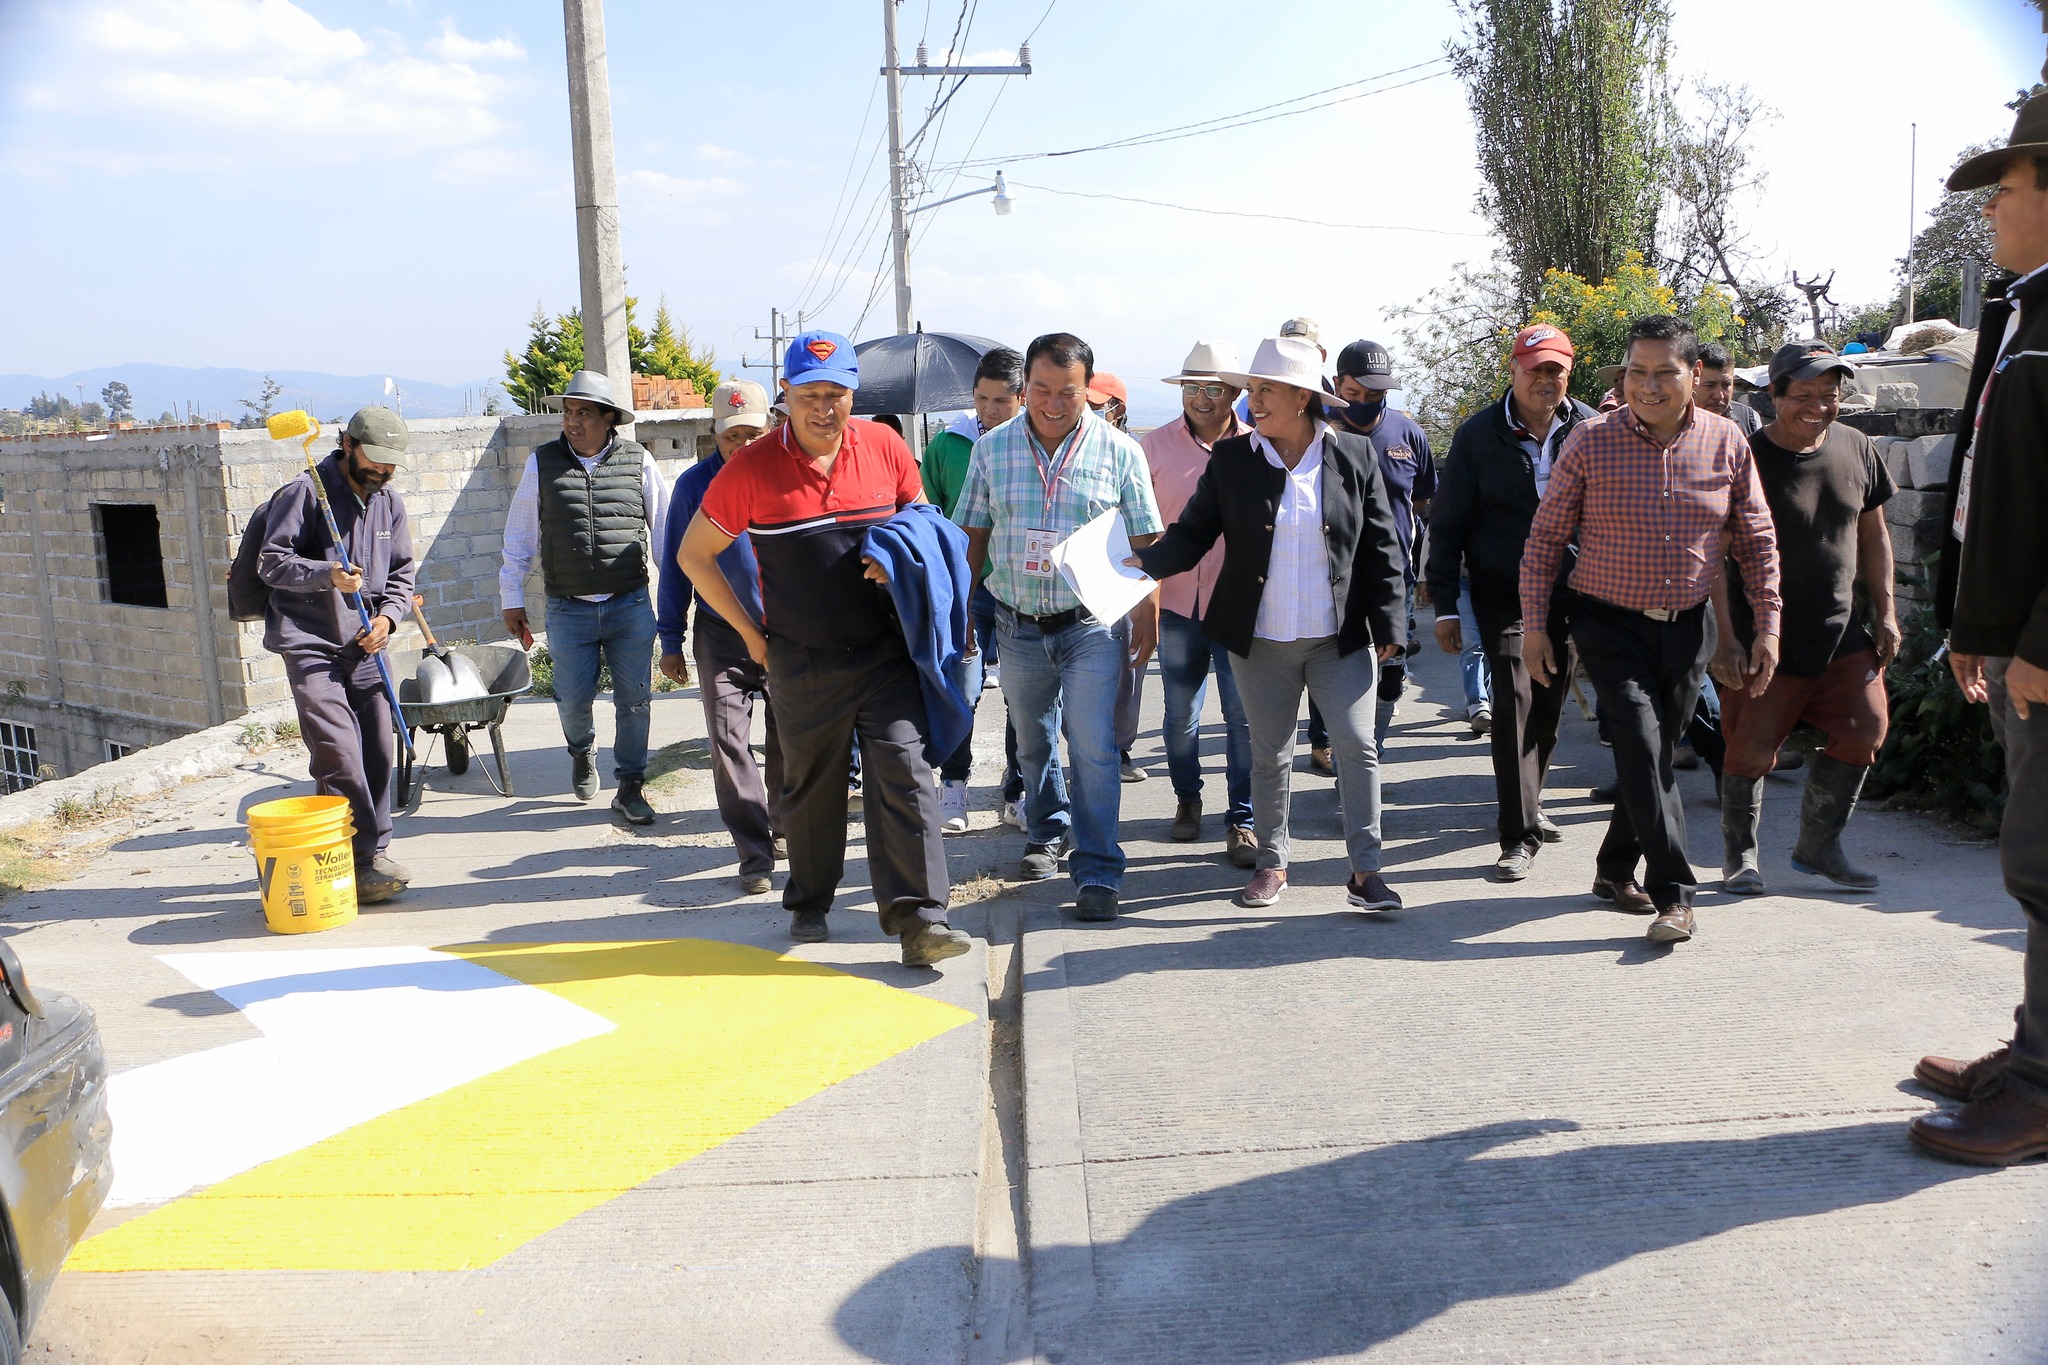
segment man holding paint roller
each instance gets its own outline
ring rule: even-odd
[[[283,659],[318,793],[347,797],[353,815],[357,898],[363,905],[388,900],[406,887],[411,875],[386,854],[392,833],[391,793],[395,738],[391,708],[376,657],[410,609],[416,570],[405,505],[388,484],[409,463],[409,430],[393,410],[373,405],[355,413],[340,439],[340,448],[279,491],[271,500],[257,572],[271,590],[263,645]],[[338,555],[313,480],[318,474],[341,541]],[[366,628],[353,598],[357,593],[370,616]]]
[[[617,431],[635,418],[631,409],[614,400],[607,376],[586,370],[574,373],[565,392],[545,401],[563,414],[563,436],[540,446],[527,460],[507,513],[499,580],[502,614],[507,633],[527,648],[533,643],[524,598],[526,580],[538,559],[547,596],[547,625],[557,709],[572,760],[572,787],[578,800],[591,801],[599,791],[593,709],[602,663],[610,665],[615,719],[613,751],[617,789],[611,809],[633,826],[653,825],[656,816],[643,794],[650,716],[653,649],[657,628],[651,590],[653,549],[663,543],[667,489],[649,452]]]

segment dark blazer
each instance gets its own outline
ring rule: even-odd
[[[1946,631],[1953,625],[1961,559],[1952,529],[1964,462],[1976,436],[1977,414],[1994,359],[1999,350],[2014,307],[2011,299],[2003,295],[1983,301],[1978,329],[1978,343],[1955,438],[1952,467],[1945,485],[1938,541],[1943,550],[1938,559],[1934,608],[1938,626]],[[2044,343],[2038,315],[2024,320],[2035,325],[2021,329],[2033,333],[2033,347],[2037,349]],[[2048,282],[2036,279],[2027,303],[2038,310],[2040,303],[2040,285]],[[2022,349],[2023,339],[2016,335],[2014,349]]]
[[[1275,517],[1287,477],[1257,450],[1248,435],[1217,441],[1207,467],[1179,518],[1156,543],[1135,552],[1148,574],[1159,580],[1193,569],[1221,536],[1225,547],[1224,561],[1202,622],[1204,635],[1242,658],[1250,652],[1272,550]],[[1331,428],[1325,433],[1320,491],[1333,594],[1339,615],[1338,650],[1345,656],[1369,645],[1403,643],[1406,590],[1404,560],[1375,447],[1368,438]]]
[[[1949,533],[1967,446],[1961,434],[1946,499],[1940,592],[1954,585],[1948,620],[1950,646],[1960,654],[2019,657],[2036,666],[2048,666],[2048,537],[2042,536],[2042,518],[2048,514],[2048,462],[2041,459],[2042,443],[2048,439],[2048,273],[2015,286],[2021,321],[1994,372],[1989,366],[2010,317],[2010,305],[1986,306],[1980,321],[1978,353],[1960,431],[1974,434],[1977,444],[1969,493],[1966,534],[1958,552]]]
[[[1518,593],[1523,550],[1539,502],[1532,458],[1516,439],[1504,410],[1505,393],[1463,423],[1455,434],[1430,508],[1427,577],[1432,602],[1439,614],[1455,611],[1461,575],[1469,576],[1476,588]],[[1598,414],[1590,407],[1568,397],[1553,452],[1560,451],[1572,427]]]

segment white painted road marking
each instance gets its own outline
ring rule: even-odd
[[[156,1203],[208,1186],[396,1109],[549,1051],[611,1031],[614,1023],[550,992],[514,980],[472,962],[419,947],[391,947],[176,954],[159,959],[241,1011],[265,1036],[145,1066],[113,1077],[110,1087],[115,1177],[109,1207]]]

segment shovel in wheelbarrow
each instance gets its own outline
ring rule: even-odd
[[[491,693],[473,661],[440,645],[432,634],[423,612],[424,597],[416,594],[412,600],[414,616],[425,640],[427,653],[421,658],[415,676],[421,702],[430,706],[486,697]]]

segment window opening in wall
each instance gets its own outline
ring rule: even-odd
[[[140,746],[132,746],[108,740],[103,742],[104,761],[111,762],[125,757],[137,751]]]
[[[35,728],[10,722],[0,722],[0,793],[11,793],[25,790],[38,782],[38,757]]]
[[[153,504],[94,503],[92,509],[98,538],[103,582],[108,601],[121,604],[160,608],[168,606],[157,510]]]

